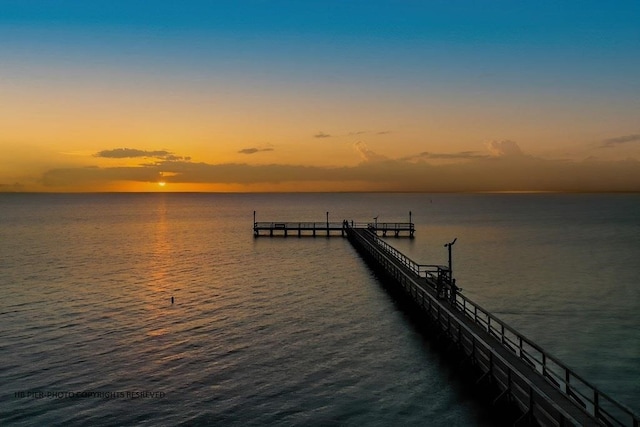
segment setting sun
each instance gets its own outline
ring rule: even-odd
[[[164,187],[166,184],[166,182],[164,181],[159,181],[158,184],[160,187]]]

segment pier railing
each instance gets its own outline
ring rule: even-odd
[[[372,223],[358,222],[344,220],[340,222],[319,221],[315,222],[302,222],[280,221],[258,222],[254,221],[253,228],[255,237],[260,236],[260,232],[269,232],[269,236],[278,235],[282,235],[286,236],[290,233],[297,233],[299,237],[305,232],[312,232],[315,237],[316,233],[326,231],[326,235],[330,237],[332,231],[340,231],[340,236],[344,236],[345,232],[348,227],[360,229],[368,229],[374,232],[381,231],[384,237],[388,232],[392,232],[397,237],[406,232],[409,237],[413,237],[415,232],[415,226],[412,222],[407,223],[403,222],[376,222]]]
[[[327,228],[334,229],[339,229],[344,226],[343,222],[254,222],[254,228],[263,229],[283,229],[294,230],[301,229],[307,229],[326,230]]]
[[[399,261],[404,266],[416,275],[432,281],[437,281],[439,275],[448,274],[448,267],[440,265],[419,264],[414,261],[373,233],[369,233],[372,243],[380,247],[380,249],[389,254]]]
[[[461,312],[469,319],[529,366],[557,389],[579,405],[588,413],[607,425],[639,427],[639,418],[631,410],[598,389],[532,341],[462,294],[455,292],[449,300],[452,307]],[[444,266],[419,264],[412,260],[372,232],[358,235],[366,246],[373,246],[392,257],[425,284],[433,289],[436,285],[438,277],[449,273],[448,268]]]
[[[342,228],[345,224],[343,221],[339,222],[328,222],[324,221],[316,222],[289,222],[285,221],[277,222],[263,222],[255,222],[253,227],[264,228],[314,228],[318,229],[330,227],[331,228]],[[382,222],[378,223],[362,222],[357,222],[349,221],[348,226],[355,228],[364,228],[381,230],[396,231],[396,230],[403,231],[416,229],[413,223],[395,222]]]
[[[454,306],[487,332],[549,382],[562,392],[580,405],[590,414],[599,419],[603,420],[609,425],[629,426],[638,427],[639,423],[638,417],[628,408],[598,389],[567,366],[535,343],[462,294],[455,294]]]

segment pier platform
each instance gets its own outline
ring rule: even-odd
[[[414,237],[415,227],[413,223],[393,222],[368,223],[347,221],[339,222],[289,222],[283,221],[261,222],[254,222],[253,230],[256,237],[267,235],[271,237],[276,236],[282,236],[286,237],[292,235],[300,237],[304,235],[319,236],[338,236],[345,237],[347,227],[359,229],[367,229],[376,234],[380,233],[384,237],[388,236],[399,237]]]

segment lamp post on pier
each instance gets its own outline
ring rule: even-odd
[[[329,228],[329,213],[327,210],[326,215],[326,225],[327,237],[328,237],[330,233]]]
[[[256,212],[254,209],[253,214],[253,223],[254,237],[257,237],[259,234],[259,232],[257,228],[256,217]]]
[[[456,237],[452,242],[445,244],[444,247],[448,248],[448,260],[449,274],[451,280],[453,278],[452,265],[452,247],[458,239]]]
[[[413,238],[415,229],[414,230],[414,225],[412,222],[412,211],[409,211],[409,234],[410,238]]]

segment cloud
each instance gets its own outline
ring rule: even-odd
[[[93,155],[97,157],[118,159],[127,158],[153,158],[167,160],[190,160],[190,157],[185,157],[177,156],[170,152],[165,150],[160,150],[150,151],[128,148],[116,148],[118,149],[103,150]]]
[[[4,184],[0,183],[0,193],[5,192],[21,192],[25,190],[26,186],[20,183],[17,182],[13,184]]]
[[[436,153],[424,152],[404,158],[392,159],[374,152],[362,141],[353,145],[363,161],[354,166],[334,167],[275,164],[253,165],[241,163],[212,164],[185,160],[161,160],[140,166],[63,168],[49,170],[41,176],[41,183],[56,191],[72,190],[80,186],[106,187],[114,181],[155,182],[162,176],[165,181],[172,183],[211,184],[240,184],[251,190],[251,185],[292,184],[301,191],[308,188],[318,189],[318,183],[368,191],[411,191],[434,192],[483,191],[640,191],[640,162],[635,160],[617,161],[590,160],[582,162],[536,158],[523,153],[514,142],[502,142],[488,146],[495,152],[492,156],[473,151],[453,153]],[[465,161],[432,163],[415,159],[457,159]]]
[[[166,150],[152,151],[148,151],[136,149],[126,148],[117,148],[119,149],[103,150],[99,152],[94,155],[95,157],[112,158],[126,158],[149,157],[162,157],[172,154]]]
[[[522,156],[523,153],[517,143],[513,141],[509,140],[504,140],[500,141],[493,141],[487,144],[487,148],[491,154],[496,157],[515,156]]]
[[[377,132],[373,131],[363,130],[359,130],[344,134],[336,135],[332,135],[322,132],[320,132],[313,137],[317,138],[333,138],[334,136],[339,137],[346,137],[366,135],[386,135],[392,132],[387,130]]]
[[[356,151],[364,162],[379,162],[389,160],[387,157],[378,154],[374,152],[367,147],[366,143],[359,141],[353,145]]]
[[[113,167],[102,168],[93,166],[80,168],[60,168],[50,170],[44,173],[41,180],[43,185],[47,187],[63,187],[76,185],[81,182],[83,185],[92,184],[101,184],[116,181],[156,182],[163,172],[154,165],[149,165],[140,167]]]
[[[631,135],[626,135],[618,137],[606,139],[602,143],[601,148],[609,148],[624,144],[631,142],[640,142],[640,134],[629,134]]]
[[[385,135],[391,133],[391,131],[371,131],[361,130],[359,131],[352,131],[345,134],[329,134],[321,131],[314,135],[314,138],[333,138],[355,137],[367,134],[374,135]]]
[[[161,175],[166,182],[179,183],[207,183],[232,184],[276,183],[302,181],[337,181],[353,179],[348,168],[337,168],[315,167],[295,165],[250,165],[239,163],[211,164],[182,161],[165,161],[157,164],[140,167],[124,167],[102,168],[95,167],[75,168],[60,168],[47,171],[42,175],[42,183],[49,187],[61,187],[73,185],[78,182],[87,183],[94,183],[116,181],[157,182]]]
[[[274,151],[274,149],[272,148],[244,148],[246,149],[239,150],[238,153],[241,154],[248,154],[246,155],[254,154],[260,152],[265,152]]]
[[[392,132],[390,131],[374,131],[376,132],[368,131],[358,131],[354,132],[350,132],[347,136],[357,136],[365,134],[384,135],[389,134]]]
[[[431,160],[461,160],[482,159],[490,157],[489,155],[480,153],[475,151],[462,151],[464,152],[452,153],[437,153],[423,152],[413,155],[402,158],[399,160],[408,161]]]

